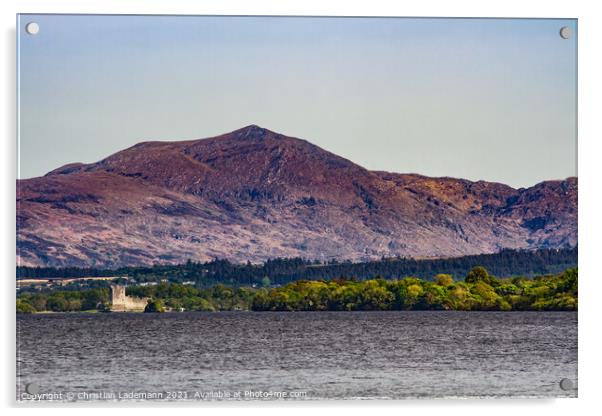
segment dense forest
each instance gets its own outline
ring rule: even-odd
[[[463,281],[457,282],[448,274],[438,274],[433,282],[415,278],[406,278],[399,280],[389,280],[379,279],[360,281],[344,280],[322,281],[297,281],[280,288],[258,291],[253,300],[252,309],[258,311],[305,311],[328,310],[332,311],[355,310],[500,310],[504,311],[517,310],[577,310],[577,269],[569,269],[559,275],[538,277],[534,279],[527,279],[519,277],[507,279],[498,279],[489,275],[484,267],[476,267],[468,273]]]
[[[267,288],[231,287],[219,284],[209,288],[202,288],[176,283],[164,282],[154,285],[127,287],[127,293],[132,296],[146,297],[150,299],[146,311],[159,312],[166,309],[176,311],[213,311],[236,310],[273,311],[339,311],[364,310],[578,310],[578,269],[568,269],[560,274],[540,276],[531,279],[519,277],[501,279],[491,276],[484,267],[474,267],[458,282],[449,274],[439,274],[431,281],[411,277],[389,280],[380,278],[367,280],[349,279],[315,280],[299,280],[280,287]],[[61,312],[91,310],[106,311],[110,306],[109,290],[105,287],[78,291],[50,290],[36,292],[28,291],[20,293],[17,299],[17,312],[28,313],[47,311]]]
[[[577,247],[566,249],[543,249],[534,251],[518,250],[503,250],[497,253],[438,259],[384,258],[380,260],[360,263],[342,262],[321,263],[298,258],[269,260],[262,264],[235,264],[225,260],[215,260],[203,263],[190,261],[181,265],[157,265],[150,267],[125,267],[114,270],[108,270],[89,268],[57,268],[17,267],[17,278],[41,278],[115,276],[127,277],[137,282],[157,281],[166,279],[172,282],[193,282],[198,287],[209,287],[219,283],[236,286],[246,286],[256,284],[282,285],[297,280],[327,280],[341,278],[356,278],[362,280],[377,277],[387,279],[398,279],[411,276],[431,281],[438,273],[448,273],[455,277],[465,276],[473,267],[482,266],[486,268],[494,275],[500,277],[522,276],[531,277],[538,275],[558,273],[568,268],[577,266]]]

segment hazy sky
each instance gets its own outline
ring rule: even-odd
[[[143,140],[178,140],[209,137],[254,124],[307,140],[370,169],[498,181],[517,187],[532,185],[540,181],[576,175],[576,20],[418,19],[382,18],[314,18],[21,15],[18,26],[20,77],[20,178],[39,176],[68,162],[94,162]],[[25,33],[24,26],[31,21],[39,22],[40,32],[34,36]],[[567,41],[559,36],[561,26],[570,26],[573,35]]]

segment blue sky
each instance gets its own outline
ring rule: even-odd
[[[315,18],[40,15],[21,15],[18,22],[20,97],[20,178],[39,176],[68,162],[93,162],[143,140],[180,140],[209,137],[252,124],[307,140],[370,169],[503,182],[516,187],[529,186],[543,180],[576,175],[576,20],[502,19]],[[23,27],[32,20],[41,26],[36,36],[26,34]],[[571,27],[574,36],[566,40],[558,35],[561,26]]]

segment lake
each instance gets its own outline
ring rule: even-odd
[[[17,400],[101,401],[232,400],[391,399],[465,397],[577,397],[577,389],[562,390],[558,384],[564,377],[577,384],[577,312],[471,312],[449,311],[389,311],[385,312],[243,312],[142,314],[122,313],[94,314],[77,313],[17,315]]]

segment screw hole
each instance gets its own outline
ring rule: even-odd
[[[31,35],[36,35],[39,31],[39,26],[38,24],[34,22],[31,22],[27,24],[25,28],[26,32]]]

